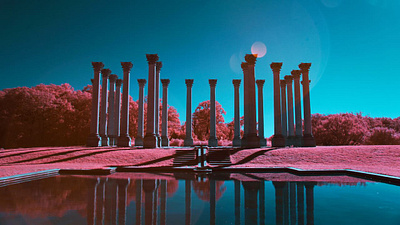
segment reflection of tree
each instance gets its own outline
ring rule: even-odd
[[[192,185],[194,190],[196,194],[201,200],[206,201],[210,201],[210,180],[208,179],[205,181],[192,181]],[[224,193],[226,189],[226,186],[224,186],[224,181],[215,181],[216,185],[216,200],[219,200],[222,196]]]

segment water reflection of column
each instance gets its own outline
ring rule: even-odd
[[[191,184],[190,180],[185,180],[185,224],[189,225],[191,220]]]
[[[87,224],[90,225],[94,225],[95,223],[95,219],[96,201],[96,196],[97,187],[99,183],[99,179],[92,179],[88,181],[88,192],[87,211]]]
[[[297,219],[296,210],[296,183],[292,182],[289,183],[290,193],[290,224],[296,225],[296,217]]]
[[[100,179],[100,181],[97,187],[96,196],[96,225],[101,225],[103,224],[104,216],[104,205],[105,189],[105,185],[106,179]]]
[[[140,225],[141,224],[141,220],[142,208],[141,209],[142,203],[142,180],[136,180],[136,225]]]
[[[275,193],[276,215],[276,224],[279,225],[283,225],[283,195],[285,183],[283,182],[275,182],[274,180],[273,184],[275,188]]]
[[[240,181],[236,180],[234,182],[235,202],[235,225],[240,225]]]
[[[154,193],[153,200],[154,198],[153,203],[153,224],[156,225],[157,221],[158,204],[158,194],[159,182],[161,181],[157,180],[156,181],[156,185],[155,189],[153,193]]]
[[[283,204],[284,220],[284,224],[287,225],[289,224],[289,192],[288,182],[286,182],[285,181],[283,191],[284,189],[283,196]]]
[[[266,224],[265,223],[265,184],[263,180],[260,184],[260,188],[259,201],[260,220],[260,225]]]
[[[244,188],[245,214],[245,224],[257,224],[258,214],[257,210],[258,192],[260,188],[260,182],[250,181],[247,182],[243,181],[242,184]]]
[[[118,181],[117,179],[118,189],[118,208],[117,206],[118,212],[118,225],[125,225],[126,223],[126,211],[127,193],[127,188],[130,182],[130,180],[128,179],[119,179]]]
[[[216,202],[216,187],[215,180],[211,179],[210,182],[210,225],[213,225],[217,224],[215,222],[216,216],[215,212]]]
[[[161,183],[161,204],[160,221],[160,225],[165,225],[166,223],[166,208],[167,190],[167,182],[166,180],[162,180]]]
[[[152,225],[153,221],[153,194],[155,187],[155,181],[153,180],[144,180],[143,183],[143,189],[145,193],[145,224],[148,225]]]
[[[297,201],[298,221],[298,225],[304,225],[304,186],[301,182],[297,182]]]
[[[116,197],[117,192],[116,181],[114,180],[109,180],[106,182],[105,189],[105,211],[104,218],[105,224],[112,224],[116,223],[116,202],[117,204]]]
[[[306,200],[307,218],[307,225],[313,225],[314,223],[314,184],[312,183],[307,183],[305,184],[306,192]]]

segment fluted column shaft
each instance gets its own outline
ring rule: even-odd
[[[139,96],[138,115],[138,126],[137,135],[135,139],[135,146],[143,146],[144,130],[144,89],[146,82],[146,80],[144,79],[138,79],[139,89]]]
[[[107,103],[108,95],[108,79],[111,73],[111,70],[107,69],[103,69],[102,72],[102,88],[101,103],[100,122],[100,133],[102,146],[108,146],[109,144],[109,140],[107,134],[107,111],[108,107]]]
[[[113,74],[109,76],[110,86],[108,102],[108,109],[109,107],[108,120],[109,121],[108,130],[109,142],[110,146],[114,146],[116,137],[115,134],[115,122],[114,124],[115,118],[115,86],[117,78],[118,78],[117,75]]]
[[[260,146],[266,146],[266,140],[264,136],[264,121],[263,102],[263,88],[265,81],[266,80],[257,80],[256,82],[258,89],[258,132],[260,139]]]
[[[192,129],[192,93],[193,79],[186,79],[185,81],[187,88],[187,92],[186,111],[186,136],[184,142],[184,146],[193,146]]]
[[[248,67],[246,62],[241,63],[241,67],[243,71],[243,82],[244,96],[243,100],[244,110],[244,133],[241,142],[241,146],[243,147],[247,147],[247,142],[249,130],[249,102],[248,100],[249,92],[248,88],[249,90],[248,72]]]
[[[294,127],[294,122],[293,103],[293,96],[292,83],[293,77],[291,76],[285,76],[285,80],[287,87],[287,101],[288,109],[287,107],[288,117],[288,121],[287,119],[288,125],[288,140],[287,140],[289,145],[293,145],[295,144],[294,141],[295,134]]]
[[[215,94],[215,90],[217,82],[218,81],[214,79],[210,79],[209,81],[210,89],[210,136],[208,141],[208,145],[212,147],[214,147],[218,146],[218,140],[216,136],[216,109]]]
[[[118,139],[118,146],[123,147],[130,147],[131,145],[131,139],[129,135],[129,95],[130,75],[130,71],[133,65],[131,62],[121,62],[121,65],[123,69],[123,90],[122,99],[121,114],[121,118],[120,135]]]
[[[155,133],[157,138],[158,146],[161,146],[161,139],[159,130],[159,126],[160,108],[160,71],[162,67],[162,62],[156,62],[156,78],[155,82],[156,82],[155,86],[156,90],[155,97]]]
[[[241,146],[240,127],[240,108],[239,97],[240,99],[239,90],[241,80],[233,80],[234,90],[234,134],[233,145],[234,147],[238,147]]]
[[[147,148],[157,148],[158,146],[157,137],[155,131],[155,117],[156,85],[156,62],[159,58],[157,54],[148,54],[146,55],[148,62],[149,67],[148,84],[148,90],[147,119],[147,123],[146,134],[144,140],[144,147]]]
[[[286,102],[286,84],[285,80],[280,80],[281,90],[281,113],[282,129],[282,133],[285,138],[287,137],[287,119]]]
[[[301,73],[300,70],[292,70],[291,74],[292,74],[294,82],[294,86],[295,104],[295,137],[296,135],[295,141],[295,145],[298,146],[302,146],[302,138],[303,134],[302,127],[302,119],[301,104],[301,100],[300,81],[300,77]]]
[[[311,63],[300,63],[299,67],[303,76],[302,85],[303,83],[303,97],[304,119],[304,130],[303,145],[309,147],[314,147],[316,146],[314,138],[312,134],[311,113],[310,103],[309,82],[310,84],[309,75],[309,69],[311,65]]]
[[[284,147],[285,145],[285,140],[282,134],[281,112],[280,91],[280,79],[279,79],[281,67],[282,67],[282,63],[271,63],[271,65],[270,66],[273,72],[273,76],[274,98],[274,135],[272,139],[272,146],[275,147]]]
[[[163,147],[167,147],[169,146],[168,127],[168,86],[170,82],[170,80],[168,79],[161,79],[162,84],[163,88],[162,111],[162,138],[161,136],[162,143],[161,143]]]
[[[101,62],[92,62],[92,64],[94,71],[94,78],[92,84],[92,106],[91,113],[90,132],[89,136],[87,140],[87,146],[92,147],[97,147],[101,145],[99,133],[99,118],[100,100],[99,95],[100,97],[100,73],[102,68],[103,70],[104,64]]]
[[[117,144],[118,137],[120,136],[120,121],[121,97],[121,87],[123,80],[121,79],[117,79],[116,83],[116,87],[115,106],[115,114],[114,121],[115,127],[114,132],[115,140],[115,144]]]
[[[257,133],[257,121],[256,100],[256,96],[255,69],[255,65],[257,57],[252,54],[248,54],[244,57],[247,63],[248,69],[248,88],[249,93],[248,98],[249,103],[247,104],[249,107],[248,111],[249,115],[249,126],[247,143],[247,147],[250,148],[255,148],[260,147],[260,139]]]

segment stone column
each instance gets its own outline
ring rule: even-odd
[[[118,146],[123,147],[130,147],[131,145],[131,139],[129,135],[129,95],[130,75],[130,71],[133,65],[131,62],[121,62],[121,65],[123,69],[123,90],[122,99],[121,114],[121,118],[120,135],[118,139]]]
[[[109,120],[108,127],[108,131],[107,133],[109,137],[109,142],[110,146],[114,146],[116,142],[115,129],[115,122],[114,124],[115,118],[115,86],[118,76],[114,74],[113,74],[109,76],[110,86],[108,102],[108,112],[109,110],[108,117],[108,122]]]
[[[243,136],[241,140],[241,145],[243,148],[247,147],[248,132],[249,126],[249,114],[248,110],[249,108],[249,104],[248,97],[249,93],[248,88],[249,90],[248,72],[248,67],[247,63],[243,62],[241,65],[241,67],[243,71],[243,83],[244,97],[243,101],[244,109],[244,132]]]
[[[218,140],[216,136],[216,111],[215,94],[215,90],[217,82],[217,80],[215,79],[209,79],[210,91],[210,136],[208,141],[208,145],[212,147],[217,147],[218,145]]]
[[[248,69],[248,93],[249,91],[248,97],[248,101],[249,101],[247,105],[249,106],[248,112],[249,114],[249,126],[247,143],[247,147],[250,148],[255,148],[260,147],[260,139],[257,133],[256,102],[256,93],[255,95],[256,90],[255,85],[256,85],[255,80],[255,65],[257,57],[252,54],[248,54],[244,57],[247,63]]]
[[[121,96],[121,87],[123,80],[121,79],[117,79],[116,83],[116,87],[115,106],[115,117],[114,119],[115,129],[114,129],[115,143],[113,144],[117,145],[118,138],[120,135],[120,120]]]
[[[287,120],[286,103],[286,81],[284,80],[280,80],[281,92],[281,115],[282,129],[282,133],[285,138],[285,141],[287,138]]]
[[[295,145],[295,140],[294,121],[293,101],[293,93],[292,86],[293,76],[288,75],[289,76],[284,76],[287,87],[287,101],[288,109],[287,107],[288,117],[288,121],[287,119],[288,125],[288,132],[287,145],[292,146],[290,145]]]
[[[241,81],[240,79],[235,79],[237,80],[233,80],[234,90],[234,136],[233,143],[232,143],[234,147],[239,147],[241,146],[240,121],[240,113],[239,94],[239,89]]]
[[[260,138],[260,146],[266,146],[266,140],[264,136],[264,121],[263,102],[263,86],[265,82],[265,80],[257,80],[256,83],[257,83],[258,91],[258,134]]]
[[[278,63],[274,62],[276,63],[271,63],[270,66],[273,72],[273,76],[274,96],[274,135],[272,139],[272,147],[284,147],[285,145],[285,140],[282,134],[281,111],[280,113],[281,108],[280,99],[280,89],[279,78],[280,72],[282,65],[282,63]]]
[[[161,79],[161,81],[163,88],[162,110],[162,138],[161,136],[162,143],[161,143],[163,147],[169,147],[168,127],[168,86],[170,82],[170,80],[168,79]]]
[[[156,62],[159,58],[157,54],[148,54],[146,55],[149,67],[148,86],[148,93],[147,116],[147,123],[146,134],[144,138],[144,148],[156,148],[158,147],[157,136],[155,132],[155,109],[156,93]]]
[[[159,111],[160,105],[160,71],[162,67],[162,62],[156,62],[156,82],[155,86],[156,90],[155,99],[155,133],[157,137],[158,146],[161,146],[161,139],[159,129],[159,125],[160,109]]]
[[[138,79],[139,89],[139,96],[138,115],[138,126],[137,135],[135,139],[135,146],[143,146],[144,130],[144,87],[146,83],[146,80],[144,79]]]
[[[192,129],[192,93],[193,79],[186,79],[185,81],[187,88],[187,94],[186,113],[186,136],[184,142],[184,146],[193,146]]]
[[[107,107],[108,89],[108,79],[111,73],[111,69],[102,69],[102,92],[101,99],[100,126],[100,133],[102,146],[108,146],[109,144],[109,139],[106,132],[107,130],[107,111],[108,105]]]
[[[92,64],[94,71],[94,78],[92,84],[92,103],[91,116],[90,129],[90,133],[87,140],[87,146],[90,147],[96,147],[101,146],[100,138],[99,133],[99,123],[100,95],[100,73],[102,68],[103,70],[104,64],[101,62],[92,62]]]
[[[291,73],[293,77],[294,83],[295,106],[295,146],[302,146],[302,132],[303,134],[302,127],[302,121],[301,102],[300,82],[300,78],[301,72],[300,70],[292,70]]]
[[[303,76],[302,84],[303,86],[303,98],[304,120],[304,131],[303,142],[303,146],[310,147],[315,147],[316,145],[315,140],[312,134],[311,113],[310,101],[309,84],[310,83],[309,76],[309,71],[311,64],[312,63],[300,63],[299,67]]]

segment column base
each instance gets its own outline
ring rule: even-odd
[[[109,146],[109,137],[105,135],[103,136],[101,136],[101,146]]]
[[[301,135],[297,135],[295,136],[294,145],[296,147],[302,147],[303,145],[303,137]]]
[[[274,135],[272,138],[272,147],[285,147],[286,143],[285,145],[285,140],[284,136],[280,134],[281,135]]]
[[[162,136],[161,139],[161,146],[164,147],[169,147],[169,138],[166,136]]]
[[[267,140],[264,138],[260,138],[260,147],[264,147],[267,146]]]
[[[303,141],[303,147],[316,147],[316,143],[314,137],[313,138],[312,134],[306,134],[305,136],[304,134]]]
[[[247,144],[247,135],[243,135],[242,139],[241,140],[241,146],[242,148],[246,148]]]
[[[137,136],[135,139],[135,146],[143,146],[143,137],[141,136]]]
[[[185,139],[184,141],[184,145],[185,147],[189,147],[193,146],[193,139],[191,138],[189,139]]]
[[[128,136],[120,136],[117,141],[118,147],[131,147],[131,138]]]
[[[101,146],[101,139],[99,135],[97,134],[90,134],[87,139],[86,146],[89,147],[97,147]]]
[[[256,134],[249,134],[247,138],[246,148],[259,148],[260,146],[260,139],[258,135]]]
[[[215,137],[210,137],[208,141],[208,146],[213,147],[217,147],[218,145],[218,139]]]
[[[149,133],[151,134],[146,134],[144,138],[143,148],[144,147],[145,148],[156,148],[160,147],[158,145],[158,140],[156,135]]]
[[[109,136],[109,146],[116,146],[117,144],[117,137],[115,136]]]
[[[296,146],[296,137],[294,136],[288,136],[286,140],[286,145],[289,146]]]
[[[234,137],[233,141],[232,142],[233,147],[241,147],[241,141],[240,137]]]
[[[157,137],[157,143],[158,147],[161,147],[162,145],[162,139],[158,134]]]

